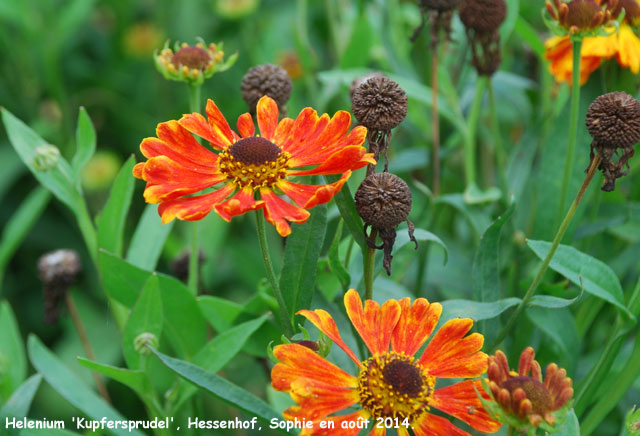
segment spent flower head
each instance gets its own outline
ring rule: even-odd
[[[286,70],[279,65],[269,64],[265,64],[251,67],[241,81],[242,97],[249,107],[250,112],[254,114],[256,110],[256,106],[259,100],[265,95],[273,99],[277,103],[279,111],[285,113],[285,105],[289,99],[292,89],[292,82]]]
[[[45,322],[52,324],[56,322],[59,317],[58,306],[61,300],[65,298],[66,293],[71,285],[75,283],[76,279],[82,268],[79,256],[75,251],[67,249],[60,249],[44,254],[38,261],[38,270],[39,276],[43,282],[44,306],[44,314]]]
[[[591,146],[591,157],[598,153],[602,159],[599,168],[605,176],[605,180],[602,190],[611,192],[615,187],[615,181],[629,172],[628,160],[634,155],[634,145],[640,141],[640,102],[630,95],[623,92],[612,92],[600,96],[590,105],[586,115],[586,126],[593,139]],[[611,160],[614,155],[621,154],[616,163]]]
[[[236,53],[230,57],[225,62],[225,56],[222,43],[215,44],[211,43],[207,45],[203,40],[199,40],[195,45],[190,45],[186,43],[180,44],[176,42],[173,49],[169,47],[169,41],[166,42],[164,48],[159,52],[154,53],[155,63],[158,70],[166,79],[185,82],[192,85],[200,85],[215,73],[224,71],[230,68],[236,61],[238,54]]]
[[[547,366],[544,378],[539,364],[535,359],[535,350],[531,347],[527,347],[521,354],[517,372],[509,369],[509,365],[505,354],[499,350],[490,358],[487,371],[488,381],[484,383],[485,389],[492,394],[492,401],[482,400],[484,407],[494,419],[509,425],[521,433],[535,435],[536,429],[540,428],[547,432],[552,433],[559,430],[567,416],[573,394],[572,381],[566,374],[565,370],[552,363]]]

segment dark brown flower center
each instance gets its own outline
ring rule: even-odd
[[[616,19],[624,8],[625,14],[624,21],[629,23],[633,25],[637,24],[640,19],[640,5],[637,0],[619,0],[619,1],[615,9],[613,10],[612,15]]]
[[[382,372],[384,381],[388,383],[397,392],[402,395],[406,394],[410,397],[414,398],[422,392],[424,384],[421,373],[415,366],[405,361],[399,360],[394,360],[386,365]]]
[[[211,60],[209,53],[205,49],[195,46],[188,46],[180,49],[172,56],[171,61],[173,65],[177,68],[181,66],[186,66],[189,68],[204,71]]]
[[[506,380],[501,387],[506,389],[512,394],[516,389],[520,388],[526,393],[526,397],[532,402],[532,412],[542,415],[551,410],[553,405],[553,401],[549,392],[545,386],[541,382],[530,376],[516,376]]]
[[[593,21],[596,14],[601,11],[601,7],[593,0],[573,0],[567,4],[568,7],[567,22],[569,26],[575,26],[580,29],[587,29],[593,27]]]
[[[234,144],[229,148],[229,151],[234,158],[240,163],[257,165],[269,162],[275,162],[281,152],[281,148],[264,138],[260,137],[250,137],[248,138],[242,139]]]

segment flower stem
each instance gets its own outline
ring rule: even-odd
[[[65,302],[85,352],[87,358],[93,361],[97,361],[94,353],[85,328],[70,292],[68,290],[65,294]],[[96,384],[98,391],[101,396],[107,403],[111,402],[107,389],[100,375],[96,372],[92,370],[92,375]]]
[[[569,125],[569,132],[566,158],[558,208],[556,222],[558,222],[563,213],[572,173],[575,155],[575,148],[577,132],[579,112],[580,90],[580,79],[581,51],[582,41],[580,38],[572,39],[573,60],[572,69],[572,90],[570,114]]]
[[[364,259],[364,273],[365,295],[365,299],[373,299],[373,293],[374,271],[376,249],[368,247],[363,251]]]
[[[513,327],[518,318],[527,306],[529,301],[533,296],[545,273],[577,209],[601,161],[601,157],[598,152],[592,160],[589,167],[584,181],[577,195],[569,209],[554,238],[551,247],[540,268],[536,276],[526,292],[520,303],[498,335],[489,350],[495,350],[497,346],[501,343]]]
[[[476,142],[476,135],[482,100],[487,83],[487,76],[481,76],[477,78],[476,85],[476,92],[469,115],[468,122],[468,131],[466,139],[464,143],[465,173],[467,187],[472,185],[476,185],[477,178],[476,171],[475,146]]]
[[[433,184],[432,188],[434,196],[438,196],[440,188],[440,135],[439,122],[438,99],[438,51],[437,47],[432,51],[431,74],[432,100],[432,126],[433,148]]]
[[[491,123],[492,134],[498,170],[499,184],[504,196],[502,198],[508,201],[508,189],[506,175],[506,168],[507,164],[506,157],[501,137],[495,102],[494,90],[493,87],[492,82],[489,78],[488,83],[489,107]]]
[[[278,303],[280,320],[286,337],[291,338],[294,333],[292,324],[292,320],[288,315],[287,310],[279,285],[277,278],[274,272],[273,266],[269,251],[264,221],[264,216],[260,210],[255,210],[256,221],[256,225],[262,257],[267,275],[267,277],[272,287],[274,295]]]
[[[191,228],[190,253],[189,259],[188,278],[188,287],[196,296],[198,292],[199,257],[198,234],[198,221],[190,222]],[[199,112],[201,107],[200,100],[201,86],[194,84],[188,84],[189,100],[189,108],[192,113]]]

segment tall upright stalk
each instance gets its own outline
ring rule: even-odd
[[[486,76],[478,76],[476,83],[476,91],[468,119],[468,132],[466,140],[464,142],[464,153],[465,173],[467,188],[471,186],[477,185],[476,162],[475,150],[476,146],[476,135],[482,100],[484,95],[488,80]]]
[[[499,124],[495,102],[494,90],[491,79],[489,79],[488,82],[489,107],[491,122],[492,135],[496,159],[496,163],[498,170],[499,185],[503,193],[503,199],[508,202],[508,189],[506,177],[506,172],[507,160],[500,132]]]
[[[188,278],[188,288],[195,294],[197,294],[198,290],[199,258],[198,233],[198,221],[190,222],[191,229],[189,261]],[[190,84],[188,85],[189,95],[189,108],[192,113],[199,112],[200,110],[200,95],[201,85]]]
[[[263,214],[261,210],[256,210],[255,212],[257,233],[263,261],[267,275],[267,277],[272,287],[273,292],[279,307],[279,317],[285,334],[288,338],[292,337],[294,333],[291,319],[288,314],[286,306],[280,289],[279,282],[275,274],[269,250]]]
[[[575,157],[575,148],[577,132],[579,112],[580,90],[580,75],[582,39],[575,37],[572,41],[573,58],[572,65],[572,89],[570,113],[569,126],[569,132],[563,177],[558,208],[556,216],[556,222],[558,222],[563,213],[572,173]]]
[[[588,187],[594,176],[601,161],[601,157],[598,152],[592,160],[589,167],[584,181],[578,193],[561,224],[560,225],[554,238],[551,247],[538,271],[536,276],[526,292],[520,303],[498,335],[493,344],[491,345],[490,350],[494,350],[504,339],[511,330],[519,317],[526,307],[533,296],[545,273],[575,213]]]
[[[433,184],[432,189],[434,196],[438,196],[440,189],[440,130],[439,121],[438,98],[438,46],[432,51],[431,70],[432,105],[432,130],[433,152]]]

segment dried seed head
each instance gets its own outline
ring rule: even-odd
[[[353,99],[355,90],[363,83],[374,77],[388,77],[380,72],[372,72],[363,76],[355,78],[350,85],[349,90],[350,97],[353,104]]]
[[[640,102],[628,94],[621,92],[611,92],[598,97],[589,107],[586,117],[586,125],[589,132],[596,142],[600,145],[607,148],[625,148],[630,147],[640,141]]]
[[[61,249],[46,254],[41,257],[38,262],[38,270],[40,278],[42,279],[46,286],[69,287],[75,280],[81,269],[79,257],[75,251],[66,249]]]
[[[386,172],[370,174],[361,184],[355,194],[355,203],[359,214],[365,223],[376,229],[392,229],[407,219],[411,209],[412,203],[411,191],[405,181],[396,175]]]
[[[289,99],[292,87],[292,83],[290,78],[286,71],[281,66],[270,64],[263,64],[251,68],[244,76],[241,83],[242,97],[248,105],[252,113],[255,113],[256,106],[259,99],[266,95],[274,99],[278,105],[281,112],[284,112],[284,106]]]
[[[500,25],[502,24],[506,17],[507,8],[504,0],[463,0],[459,8],[459,16],[465,27],[472,29],[480,33],[491,33],[497,30]]]
[[[369,129],[383,131],[389,130],[400,124],[404,119],[407,113],[408,101],[406,94],[398,84],[385,76],[374,76],[363,82],[357,87],[353,94],[352,101],[352,112],[360,123]]]
[[[449,11],[454,9],[458,7],[462,0],[420,0],[422,7],[434,10],[441,11]]]

